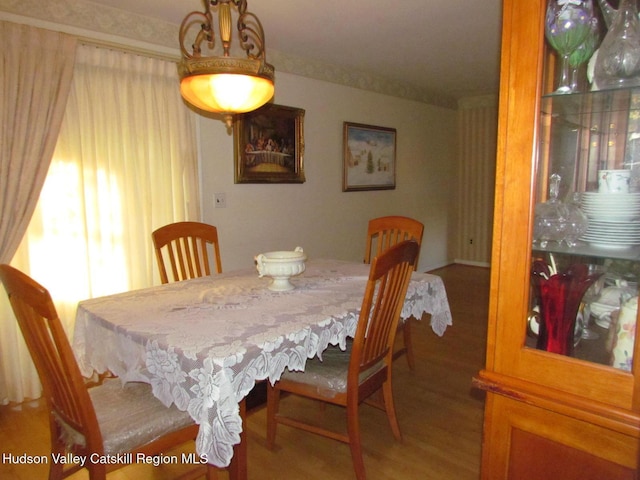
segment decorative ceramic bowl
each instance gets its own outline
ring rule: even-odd
[[[308,258],[301,247],[296,247],[295,251],[277,251],[260,254],[255,257],[256,265],[260,277],[267,276],[273,279],[268,288],[274,291],[287,291],[296,288],[289,281],[290,277],[298,275],[305,271],[305,260]]]

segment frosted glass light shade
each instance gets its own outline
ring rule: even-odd
[[[219,74],[205,74],[189,76],[182,78],[180,86],[181,94],[186,101],[198,108],[207,111],[225,114],[243,113],[255,110],[266,103],[274,96],[274,84],[272,80],[260,77],[240,74],[221,73]]]

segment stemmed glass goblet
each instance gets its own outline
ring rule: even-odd
[[[545,23],[545,33],[548,43],[560,54],[560,81],[555,93],[571,93],[571,84],[569,58],[572,52],[584,42],[592,27],[591,20],[593,16],[593,5],[591,0],[550,0],[547,9]]]
[[[589,60],[599,45],[600,41],[600,37],[599,26],[597,17],[593,16],[591,20],[591,27],[585,39],[569,56],[568,62],[571,69],[570,78],[570,92],[574,93],[579,91],[580,89],[578,77],[580,67]]]

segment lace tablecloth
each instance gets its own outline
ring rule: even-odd
[[[229,466],[235,444],[239,443],[242,426],[239,403],[259,380],[277,381],[285,368],[303,370],[307,359],[321,354],[328,344],[345,346],[346,338],[354,335],[370,265],[324,260],[307,261],[306,272],[290,280],[297,288],[288,292],[274,292],[266,288],[271,279],[259,278],[256,270],[250,269],[180,282],[84,301],[79,304],[74,335],[73,348],[84,375],[110,370],[124,381],[142,381],[152,384],[154,395],[169,407],[172,403],[189,413],[200,426],[195,449],[211,463],[220,466]],[[434,275],[414,273],[402,313],[403,318],[421,318],[424,312],[431,314],[431,324],[435,334],[442,335],[452,319],[442,279]]]

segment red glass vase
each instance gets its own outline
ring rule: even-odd
[[[535,261],[532,270],[533,283],[536,289],[540,305],[540,326],[536,348],[563,355],[569,355],[573,354],[575,325],[576,319],[582,298],[589,288],[603,274],[590,272],[589,265],[583,264],[572,265],[564,271],[552,274],[548,265],[542,261]]]

